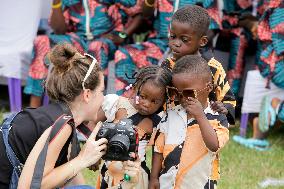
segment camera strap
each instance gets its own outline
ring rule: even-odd
[[[71,150],[70,159],[72,159],[78,155],[79,151],[78,145],[79,145],[76,134],[75,129],[74,121],[71,115],[63,114],[56,120],[52,126],[51,132],[50,133],[42,150],[39,155],[37,160],[36,163],[34,171],[30,188],[32,189],[37,188],[41,188],[41,184],[43,175],[46,158],[47,154],[48,146],[55,138],[63,127],[67,124],[69,124],[72,128]]]
[[[91,135],[92,131],[83,123],[79,125],[79,127],[78,125],[76,129],[81,133],[87,138]],[[60,102],[59,104],[64,113],[66,113],[68,115],[72,115],[72,113],[69,108],[65,103]]]

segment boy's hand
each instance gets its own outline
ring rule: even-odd
[[[222,102],[216,101],[215,102],[211,101],[210,104],[211,107],[213,111],[227,115],[228,113],[228,111]]]
[[[150,180],[148,189],[159,189],[160,188],[159,179],[157,178],[151,178]]]
[[[191,115],[196,118],[201,115],[204,114],[202,105],[201,104],[197,99],[190,97],[186,100],[185,104],[186,102],[186,108],[185,108],[187,113]]]

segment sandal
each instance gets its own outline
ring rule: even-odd
[[[261,132],[265,132],[268,131],[269,127],[269,126],[273,126],[276,120],[276,113],[272,106],[271,105],[271,98],[269,96],[265,96],[262,100],[259,114],[259,128]],[[269,113],[270,115],[270,123],[269,120]]]
[[[233,135],[233,140],[238,143],[244,146],[249,148],[258,150],[259,151],[265,151],[269,149],[269,142],[267,140],[263,140],[250,138],[249,139],[241,137],[242,136],[235,135],[234,137]]]

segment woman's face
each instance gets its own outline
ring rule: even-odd
[[[99,84],[95,90],[93,91],[92,92],[93,95],[91,97],[89,109],[91,114],[92,119],[90,120],[96,120],[97,118],[97,114],[103,102],[104,98],[104,94],[103,94],[105,89],[104,82],[104,77],[102,73],[100,73],[100,77],[99,75],[100,80]]]

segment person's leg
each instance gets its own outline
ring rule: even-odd
[[[253,137],[251,138],[256,139],[265,139],[267,137],[268,133],[269,132],[261,132],[259,128],[259,118],[257,117],[253,119]],[[270,120],[270,117],[269,118]]]
[[[94,56],[97,60],[99,62],[104,74],[105,78],[105,87],[107,86],[108,72],[108,62],[114,58],[114,52],[115,52],[117,48],[115,44],[109,39],[104,38],[100,38],[94,40],[88,44],[88,48],[87,52]]]
[[[44,90],[42,84],[43,79],[46,78],[48,72],[48,68],[45,64],[45,56],[48,52],[50,49],[50,41],[48,36],[46,35],[41,35],[37,37],[36,38],[34,42],[33,57],[32,62],[29,69],[29,74],[26,85],[24,91],[25,94],[31,95],[30,102],[30,107],[34,107],[35,108],[40,106],[43,93]]]

